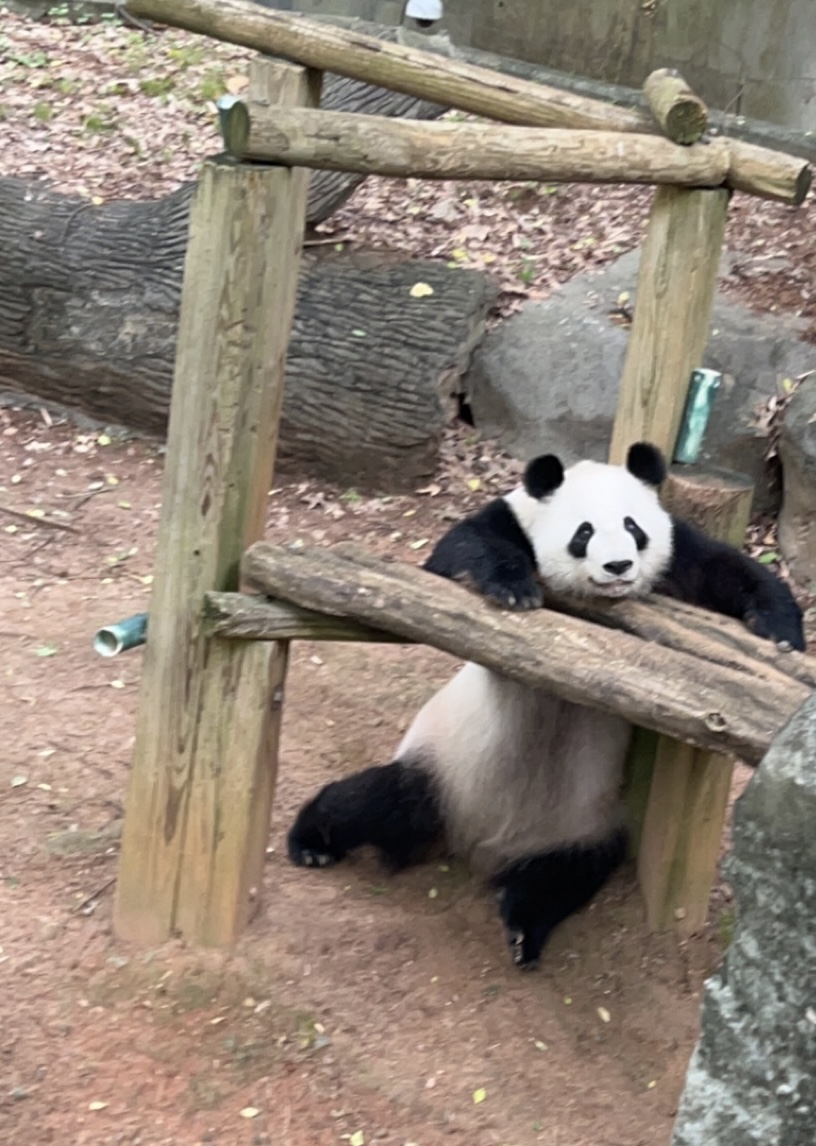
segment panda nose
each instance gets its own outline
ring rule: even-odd
[[[605,563],[603,567],[605,571],[615,576],[621,576],[629,570],[634,563],[630,560],[622,560],[618,561],[612,561]]]

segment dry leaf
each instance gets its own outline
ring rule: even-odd
[[[486,1099],[487,1093],[484,1088],[479,1088],[473,1092],[473,1100],[474,1104],[480,1104]]]

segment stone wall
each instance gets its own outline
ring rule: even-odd
[[[601,80],[639,88],[647,74],[657,66],[676,66],[712,107],[791,128],[816,132],[816,17],[813,0],[569,0],[444,0],[444,25],[454,42]],[[385,24],[400,23],[404,0],[257,0],[267,6],[313,14],[353,16]]]
[[[813,0],[570,0],[473,0],[473,46],[603,80],[639,87],[653,67],[675,66],[713,107],[793,128],[816,131],[816,17]]]
[[[816,1140],[816,696],[807,702],[778,736],[736,808],[732,853],[726,869],[738,902],[738,923],[722,971],[707,984],[703,1003],[701,1037],[692,1058],[676,1123],[672,1146],[812,1146]]]

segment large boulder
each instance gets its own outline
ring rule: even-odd
[[[812,375],[803,381],[793,396],[785,413],[779,444],[779,451],[783,466],[784,478],[783,500],[779,523],[779,538],[781,549],[797,580],[816,582],[816,375]]]
[[[628,295],[627,308],[635,301],[639,254],[636,250],[622,257],[599,274],[579,275],[545,301],[528,303],[521,311],[497,327],[479,348],[466,380],[467,394],[476,426],[487,436],[497,437],[508,452],[522,460],[554,448],[570,461],[582,457],[605,458],[618,396],[619,381],[628,339],[628,330],[612,319],[622,295]],[[762,317],[719,293],[715,303],[711,335],[702,366],[722,371],[726,377],[715,401],[700,462],[743,472],[757,483],[756,507],[775,507],[779,499],[765,472],[766,439],[756,428],[757,408],[778,392],[781,380],[798,375],[816,366],[816,347],[801,340],[802,323],[789,317]]]
[[[736,807],[732,852],[726,867],[738,904],[737,928],[722,971],[707,983],[703,1004],[701,1035],[690,1064],[671,1146],[812,1146],[816,1139],[816,893],[816,699],[809,699],[778,736]]]

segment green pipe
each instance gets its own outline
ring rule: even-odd
[[[715,395],[721,384],[722,374],[714,370],[701,368],[692,372],[688,394],[673,459],[676,463],[691,464],[698,460]]]
[[[134,615],[114,624],[99,629],[94,637],[93,646],[98,654],[105,657],[112,657],[122,652],[139,646],[145,643],[147,629],[148,613],[142,613]]]

